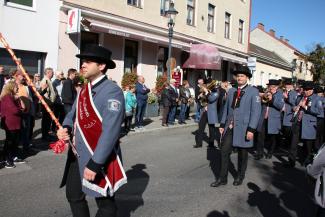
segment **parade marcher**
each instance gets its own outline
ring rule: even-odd
[[[195,96],[196,108],[195,121],[198,122],[199,122],[201,116],[201,112],[202,106],[200,103],[200,101],[198,97],[200,94],[200,90],[203,84],[204,84],[204,80],[203,78],[199,78],[197,82],[197,85],[195,87]]]
[[[292,138],[290,148],[290,152],[288,157],[289,165],[287,166],[293,167],[295,166],[297,151],[297,146],[300,141],[304,142],[307,149],[307,155],[304,163],[307,164],[311,162],[312,156],[312,151],[314,143],[316,138],[317,130],[316,131],[317,123],[317,116],[321,114],[322,108],[322,103],[318,96],[314,92],[313,87],[314,89],[314,83],[311,81],[305,81],[303,85],[304,93],[305,94],[298,96],[296,105],[293,109],[294,113],[293,115]]]
[[[221,147],[221,168],[219,176],[216,181],[211,184],[211,187],[216,187],[227,184],[228,170],[231,155],[233,147],[238,148],[238,176],[234,179],[233,185],[237,186],[242,184],[245,176],[245,172],[247,168],[248,154],[248,149],[253,147],[253,142],[254,134],[256,130],[258,122],[260,111],[261,113],[261,104],[258,90],[248,84],[248,80],[252,77],[252,75],[247,67],[243,67],[240,69],[236,69],[233,73],[236,77],[238,88],[232,88],[229,90],[219,130],[222,136]]]
[[[69,149],[67,162],[64,175],[61,186],[66,185],[66,196],[69,202],[74,217],[90,217],[89,210],[85,196],[95,197],[98,208],[96,217],[109,217],[117,215],[117,209],[114,198],[114,193],[118,187],[126,182],[125,174],[117,155],[114,153],[119,152],[119,140],[121,125],[123,121],[125,109],[124,98],[122,90],[113,82],[107,79],[106,70],[115,68],[115,64],[111,59],[111,52],[106,48],[96,45],[87,45],[83,53],[76,56],[82,60],[83,76],[90,82],[83,86],[71,110],[67,115],[63,123],[63,127],[56,132],[59,139],[68,140],[71,138],[70,133],[74,132],[74,142],[78,156],[74,155],[71,148]],[[107,171],[111,161],[117,158],[119,163],[114,164],[109,174]],[[113,174],[122,176],[116,180],[118,183],[108,181]]]
[[[291,142],[292,132],[291,128],[292,128],[293,108],[296,104],[295,105],[297,98],[297,93],[294,89],[292,81],[292,79],[287,79],[285,80],[284,81],[285,89],[283,93],[285,104],[282,123],[282,131],[285,139],[285,143],[288,144],[292,143]]]
[[[76,85],[74,82],[76,77],[77,71],[76,69],[72,68],[71,67],[68,71],[68,75],[66,80],[63,83],[61,96],[64,107],[65,114],[67,114],[71,109],[77,95],[77,92],[75,86]]]
[[[214,141],[216,138],[216,129],[215,124],[219,123],[218,116],[217,106],[217,102],[219,95],[219,94],[216,87],[215,82],[212,83],[207,85],[212,87],[211,88],[211,89],[203,85],[201,91],[202,89],[201,95],[200,93],[199,98],[206,97],[206,105],[202,105],[202,112],[199,123],[199,127],[195,136],[195,140],[196,144],[192,147],[197,148],[202,147],[203,138],[206,125],[208,122],[209,132],[209,139],[208,148],[215,148]]]
[[[56,98],[56,94],[52,84],[51,80],[53,76],[53,69],[51,68],[46,68],[44,72],[44,77],[41,82],[41,94],[51,109],[53,109],[53,105]],[[46,141],[49,141],[53,140],[50,138],[49,132],[51,124],[51,120],[50,116],[46,110],[44,106],[42,106],[42,120],[41,124],[42,134],[42,139]]]
[[[268,89],[262,98],[262,103],[264,103],[262,113],[259,119],[258,128],[257,130],[259,134],[256,146],[257,146],[257,152],[255,156],[257,160],[263,157],[265,138],[267,134],[269,138],[271,145],[265,158],[272,158],[277,141],[277,137],[280,132],[282,124],[281,123],[281,113],[284,108],[284,101],[283,92],[279,88],[280,80],[270,79],[268,84]]]
[[[136,129],[143,129],[143,120],[146,109],[148,97],[148,92],[149,94],[150,90],[145,84],[145,78],[142,76],[138,76],[138,80],[136,84],[136,93],[137,105],[135,121]]]
[[[169,86],[169,93],[170,105],[168,117],[168,124],[170,125],[174,125],[175,121],[176,112],[177,108],[178,100],[179,95],[175,85],[176,81],[175,79],[170,79]]]
[[[325,103],[324,90],[320,86],[316,86],[315,89],[315,93],[318,95],[319,99],[322,103],[322,109],[320,113],[317,117],[317,132],[315,144],[315,149],[318,150],[322,145],[324,141],[324,120]]]
[[[6,138],[3,149],[5,157],[6,162],[5,163],[5,168],[15,168],[14,159],[17,155],[17,151],[19,142],[21,125],[21,118],[22,112],[26,109],[24,104],[17,94],[18,90],[18,87],[15,81],[10,81],[4,85],[1,94],[0,98],[1,104],[0,103],[1,119],[1,128],[5,130]],[[20,161],[15,162],[20,164]]]
[[[189,106],[189,105],[191,98],[191,94],[189,88],[189,84],[187,80],[184,80],[183,83],[184,84],[180,86],[179,91],[179,99],[181,103],[181,105],[179,117],[178,123],[181,124],[186,124],[185,120],[186,118],[186,112]]]

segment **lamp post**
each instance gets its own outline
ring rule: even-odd
[[[298,60],[294,59],[293,59],[291,63],[292,77],[292,82],[295,83],[296,83],[296,76],[294,76],[294,71],[295,71],[297,66],[297,62],[296,61]]]
[[[178,12],[174,7],[174,1],[170,1],[169,9],[166,12],[166,14],[168,18],[168,35],[169,39],[168,56],[168,61],[169,61],[167,69],[168,70],[167,75],[167,79],[169,82],[171,75],[171,66],[170,68],[171,58],[172,42],[173,32],[173,28],[175,24],[175,18],[178,13]]]

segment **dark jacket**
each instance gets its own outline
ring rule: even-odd
[[[195,89],[195,102],[198,103],[199,101],[198,97],[200,94],[200,86],[199,88],[198,84],[196,84]]]
[[[146,102],[148,98],[148,95],[147,95],[150,91],[150,89],[145,86],[145,85],[138,82],[136,84],[136,97],[137,101],[143,101],[141,102],[145,101]]]
[[[4,76],[3,74],[0,74],[0,94],[1,92],[3,87],[5,83]]]
[[[10,95],[7,95],[2,98],[0,107],[1,109],[1,125],[3,129],[10,130],[19,130],[21,127],[21,115],[22,113],[18,101],[14,99],[14,97]]]
[[[186,104],[187,104],[189,99],[190,99],[191,95],[189,89],[184,87],[185,86],[180,86],[179,92],[179,96],[181,103]]]
[[[70,78],[66,78],[68,79],[64,81],[63,84],[61,96],[62,100],[62,103],[65,104],[73,105],[74,102],[77,94],[77,92],[74,86],[74,82]]]
[[[173,87],[170,86],[168,87],[170,99],[170,105],[172,106],[176,106],[177,104],[176,99],[178,99],[178,93],[176,88],[175,86],[175,90]]]
[[[162,90],[161,97],[161,102],[164,107],[169,107],[171,105],[169,91],[168,87],[166,87]]]

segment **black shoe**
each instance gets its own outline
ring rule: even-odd
[[[226,185],[227,184],[227,180],[219,179],[217,179],[217,180],[209,185],[212,187],[218,187],[222,185]]]
[[[236,178],[233,183],[234,186],[238,186],[242,184],[243,182],[243,178]]]
[[[288,168],[294,168],[295,166],[295,161],[291,159],[289,159],[288,162],[287,162],[283,165]]]
[[[217,147],[213,145],[208,145],[207,148],[210,149],[216,149]]]
[[[263,154],[255,154],[254,157],[255,160],[261,160],[263,158]]]
[[[203,146],[201,145],[194,145],[193,148],[201,148]]]
[[[163,127],[168,127],[168,124],[162,124]]]
[[[178,124],[182,125],[184,123],[182,122],[178,122]]]
[[[187,124],[184,120],[182,123],[183,124]]]
[[[25,161],[17,157],[16,156],[13,160],[14,164],[20,164],[27,163]]]
[[[5,168],[15,168],[16,167],[14,163],[12,162],[6,161],[5,164]]]

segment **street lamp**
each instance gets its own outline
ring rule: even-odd
[[[170,80],[171,72],[171,56],[172,42],[173,32],[173,28],[175,24],[175,18],[178,13],[178,12],[174,7],[174,1],[170,1],[169,8],[166,12],[165,12],[169,20],[168,21],[168,34],[169,40],[168,57],[168,62],[169,60],[168,66],[168,70],[167,77],[168,81]]]

